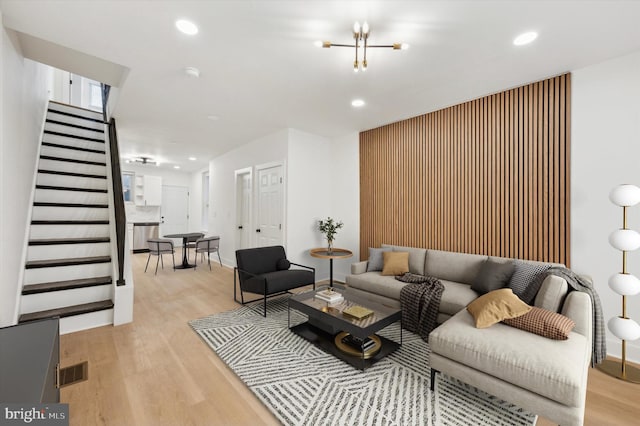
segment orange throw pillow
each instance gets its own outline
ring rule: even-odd
[[[517,297],[509,287],[503,289],[495,290],[485,294],[476,299],[467,306],[467,310],[474,317],[476,328],[486,328],[503,320],[518,317],[529,312],[532,308]]]
[[[383,269],[381,275],[386,276],[395,276],[402,275],[407,272],[409,272],[409,252],[383,252]]]

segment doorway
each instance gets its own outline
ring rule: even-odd
[[[276,165],[274,166],[265,166],[257,168],[258,186],[257,226],[255,231],[257,238],[257,246],[260,247],[276,245],[283,245],[283,165]]]
[[[208,222],[209,224],[209,198],[210,178],[210,174],[208,171],[202,173],[202,211],[201,222],[203,230],[209,230]]]
[[[242,249],[251,247],[251,210],[252,188],[252,173],[250,168],[236,171],[236,249]]]
[[[178,233],[185,233],[189,231],[189,191],[188,187],[165,185],[162,186],[162,201],[160,214],[161,218],[160,225],[160,235],[164,235]]]

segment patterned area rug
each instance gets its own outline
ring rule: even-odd
[[[434,396],[430,390],[429,349],[427,344],[416,335],[405,330],[401,348],[363,372],[328,354],[287,329],[287,297],[269,300],[267,318],[262,317],[262,304],[250,305],[190,322],[191,326],[228,366],[234,371],[284,425],[534,425],[536,416],[454,379],[439,374]],[[399,326],[393,325],[379,333],[399,342]],[[292,325],[305,321],[306,317],[292,309],[291,314]]]

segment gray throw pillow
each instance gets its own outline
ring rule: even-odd
[[[515,263],[516,269],[508,285],[521,300],[530,305],[532,304],[542,283],[545,271],[551,267],[551,265],[539,264],[517,261]]]
[[[489,293],[489,292],[506,287],[509,283],[512,276],[515,270],[515,266],[513,262],[500,263],[489,260],[486,260],[482,265],[479,272],[471,285],[471,289],[481,294]]]
[[[369,247],[369,255],[367,267],[367,272],[376,271],[382,271],[384,264],[382,252],[392,252],[392,247],[374,248]]]

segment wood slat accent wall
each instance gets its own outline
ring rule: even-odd
[[[570,74],[566,74],[360,133],[360,252],[363,260],[368,257],[368,247],[378,247],[383,243],[563,263],[569,266],[570,112]]]

